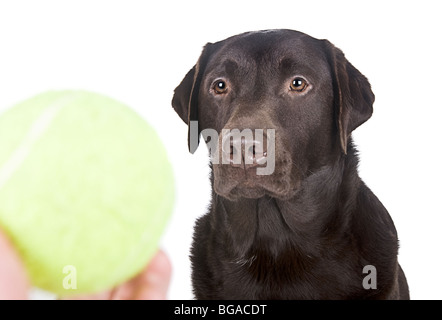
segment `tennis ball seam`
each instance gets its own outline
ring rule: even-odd
[[[24,136],[21,142],[0,168],[0,191],[3,187],[13,175],[16,170],[18,170],[20,166],[25,160],[31,152],[33,147],[36,143],[44,134],[62,108],[68,105],[78,98],[79,94],[77,93],[69,96],[63,96],[57,99],[43,110],[39,116],[30,126],[28,131]]]

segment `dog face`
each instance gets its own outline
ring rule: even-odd
[[[326,40],[318,40],[299,32],[288,30],[272,30],[241,34],[213,44],[206,45],[198,61],[176,89],[172,104],[177,113],[189,126],[189,147],[191,152],[195,151],[200,133],[210,145],[213,167],[214,190],[220,195],[232,200],[240,197],[257,198],[267,195],[281,199],[289,199],[295,194],[304,179],[323,166],[329,164],[346,152],[348,139],[352,131],[371,116],[374,97],[367,79],[346,60],[342,52]]]

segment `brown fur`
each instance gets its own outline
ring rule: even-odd
[[[212,164],[212,202],[207,214],[198,220],[196,224],[191,258],[193,270],[192,276],[195,295],[198,299],[409,299],[408,288],[404,274],[397,261],[398,241],[394,225],[386,209],[359,177],[357,172],[358,156],[351,139],[351,132],[371,117],[374,98],[368,80],[353,66],[349,63],[342,52],[326,40],[318,40],[301,33],[289,30],[272,30],[241,34],[213,44],[206,45],[198,61],[176,89],[172,104],[179,116],[188,124],[198,120],[199,132],[210,127],[220,133],[224,129],[275,129],[275,171],[270,175],[256,175],[257,165]],[[377,289],[363,288],[363,268],[367,265],[375,266],[377,273]],[[308,92],[298,93],[289,90],[289,83],[297,75],[308,80]],[[219,94],[212,89],[217,78],[227,83],[227,92]]]

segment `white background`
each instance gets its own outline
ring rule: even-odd
[[[441,9],[436,1],[276,1],[219,1],[79,1],[10,1],[0,0],[0,111],[37,93],[51,89],[83,89],[104,93],[133,107],[155,127],[165,143],[175,170],[177,195],[175,211],[161,244],[171,258],[174,270],[169,295],[170,299],[192,299],[188,256],[195,219],[204,213],[210,199],[206,150],[200,147],[195,156],[187,153],[187,129],[171,108],[173,90],[196,61],[205,43],[217,41],[241,32],[263,29],[288,28],[301,31],[317,38],[327,38],[346,53],[347,58],[369,79],[376,95],[373,117],[353,134],[361,154],[360,175],[388,209],[396,225],[400,239],[400,261],[408,278],[412,299],[442,299],[442,269],[441,247],[442,197],[441,150],[442,88]]]

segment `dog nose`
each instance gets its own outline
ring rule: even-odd
[[[266,163],[267,153],[267,138],[265,133],[258,137],[258,135],[245,135],[235,132],[231,132],[223,137],[222,150],[224,162],[222,163],[228,163],[234,167],[244,167],[246,168],[255,167]]]

